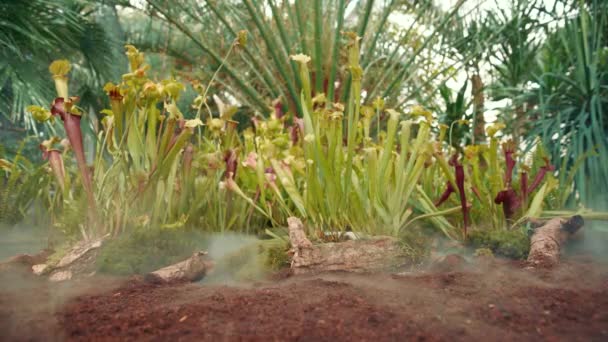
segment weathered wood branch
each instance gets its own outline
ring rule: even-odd
[[[531,238],[530,250],[527,261],[530,265],[547,266],[551,266],[556,265],[559,261],[560,254],[562,245],[574,234],[583,227],[584,221],[581,216],[575,215],[568,219],[556,218],[550,220],[539,226],[539,222],[533,222],[533,225],[538,226],[535,230]]]
[[[48,280],[56,282],[69,280],[75,277],[94,274],[94,262],[97,256],[99,249],[110,235],[106,235],[96,240],[84,240],[77,243],[62,257],[57,264],[40,263],[32,266],[33,273],[37,275],[48,275]]]
[[[156,283],[161,282],[187,281],[192,282],[200,280],[213,268],[213,263],[207,256],[207,252],[200,251],[195,253],[189,258],[180,262],[160,269],[145,275],[145,280]]]
[[[82,241],[73,246],[69,252],[63,257],[55,267],[60,268],[66,267],[72,264],[77,260],[81,258],[86,254],[93,250],[101,247],[104,241],[108,237],[107,235],[99,239],[91,241]]]
[[[329,271],[342,271],[359,272],[383,269],[398,265],[403,256],[402,250],[397,239],[390,237],[374,237],[374,238],[333,243],[326,243],[315,245],[306,237],[303,223],[297,217],[288,218],[289,235],[292,247],[291,251],[292,255],[291,267],[294,274]]]

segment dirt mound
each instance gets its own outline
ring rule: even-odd
[[[525,270],[515,264],[505,264],[447,272],[413,272],[399,275],[385,274],[367,274],[361,275],[338,273],[294,277],[270,282],[244,285],[182,284],[156,285],[133,279],[101,292],[80,289],[80,296],[71,295],[51,310],[35,313],[22,304],[18,309],[32,317],[52,317],[38,329],[30,329],[29,323],[20,325],[12,334],[24,340],[48,340],[52,337],[59,340],[159,340],[204,341],[232,340],[255,341],[279,340],[296,341],[344,341],[367,340],[381,341],[424,340],[578,340],[585,341],[608,339],[608,267],[580,260],[567,262],[553,270]],[[0,329],[7,326],[1,323],[14,313],[19,302],[2,288],[0,292]],[[32,286],[21,291],[40,298],[53,294]]]
[[[59,320],[61,316],[56,314],[62,310],[66,302],[78,296],[104,292],[121,285],[121,280],[113,278],[99,277],[64,283],[51,283],[47,279],[33,275],[28,264],[13,263],[0,268],[0,341],[62,341],[68,339]]]
[[[101,337],[121,339],[157,340],[249,340],[253,341],[282,340],[304,340],[317,341],[343,339],[354,340],[369,339],[395,340],[403,336],[433,337],[433,333],[412,322],[410,313],[396,311],[371,302],[369,298],[361,295],[356,287],[348,283],[321,279],[302,279],[276,285],[247,288],[238,288],[222,286],[204,287],[195,284],[162,286],[133,282],[110,294],[91,297],[79,298],[68,306],[62,318],[68,337],[75,340],[89,340]]]
[[[599,340],[608,337],[608,285],[606,273],[589,264],[578,263],[565,265],[554,271],[530,272],[504,265],[477,271],[414,274],[394,276],[383,274],[364,275],[334,274],[293,278],[270,284],[260,284],[245,288],[191,284],[160,286],[134,281],[111,293],[78,298],[66,307],[60,318],[69,340],[89,340],[98,338],[152,340],[248,340],[252,341],[283,340],[327,341],[332,340],[457,340],[498,339],[535,340],[540,339],[575,340]]]

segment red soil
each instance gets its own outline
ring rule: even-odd
[[[538,270],[525,270],[517,266],[503,264],[440,272],[417,272],[401,275],[379,274],[356,275],[337,273],[309,276],[300,276],[262,283],[239,286],[200,284],[155,285],[132,279],[118,284],[116,280],[99,278],[82,281],[69,290],[27,277],[27,286],[5,287],[6,276],[0,270],[0,340],[47,340],[89,341],[94,340],[223,341],[228,340],[253,341],[288,340],[307,341],[500,340],[530,340],[599,341],[608,339],[608,267],[581,260],[571,260],[550,271]],[[48,306],[49,298],[62,298]]]

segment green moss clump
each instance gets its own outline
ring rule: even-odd
[[[487,248],[479,248],[475,250],[474,255],[476,257],[482,257],[480,258],[489,257],[494,257],[494,254],[491,249]]]
[[[477,230],[469,232],[466,243],[467,245],[477,249],[486,248],[492,251],[495,255],[513,259],[523,259],[527,257],[530,247],[530,241],[528,235],[522,230],[517,229],[513,230]]]
[[[210,277],[225,278],[240,281],[256,280],[263,279],[271,271],[280,269],[282,267],[289,266],[289,258],[287,254],[288,244],[281,240],[257,240],[246,245],[233,252],[218,259],[214,268],[214,272]]]
[[[421,262],[423,260],[430,254],[430,249],[431,241],[428,235],[420,229],[412,229],[404,231],[400,234],[399,238],[399,242],[404,255],[410,262],[415,263]]]
[[[194,251],[206,248],[204,239],[196,233],[178,230],[156,229],[138,229],[133,232],[108,241],[101,249],[96,262],[96,267],[99,272],[118,275],[144,274],[185,259],[191,255]]]
[[[281,242],[279,243],[270,244],[264,248],[263,246],[266,256],[265,265],[272,270],[279,270],[286,267],[290,266],[291,259],[288,253],[290,246],[290,244],[286,242]]]
[[[215,260],[214,271],[216,273],[225,274],[230,276],[230,278],[242,280],[245,279],[254,279],[259,278],[264,271],[263,268],[263,260],[259,251],[259,242],[255,241],[248,244],[244,245],[235,251],[221,257]]]

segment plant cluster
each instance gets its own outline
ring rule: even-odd
[[[149,69],[142,53],[133,46],[126,46],[130,69],[119,84],[108,83],[104,88],[109,96],[111,107],[103,111],[102,127],[98,132],[93,167],[88,166],[83,146],[80,122],[83,112],[77,107],[78,97],[69,97],[67,73],[71,70],[68,61],[56,61],[50,67],[58,95],[49,109],[33,106],[28,109],[39,122],[61,118],[68,139],[53,138],[42,143],[41,147],[54,177],[54,214],[56,225],[68,232],[79,232],[86,238],[108,234],[117,235],[133,227],[137,229],[194,227],[205,230],[238,230],[268,234],[280,239],[279,228],[284,226],[287,217],[294,215],[306,220],[313,236],[323,239],[331,238],[331,231],[352,230],[356,233],[405,236],[426,221],[452,239],[465,238],[468,227],[505,229],[527,217],[539,216],[545,199],[556,182],[550,175],[552,168],[539,148],[531,164],[515,168],[515,146],[507,141],[502,148],[504,158],[499,157],[500,146],[495,134],[500,127],[489,128],[490,144],[454,147],[448,127],[440,126],[437,132],[432,112],[415,105],[407,115],[386,107],[381,97],[366,105],[361,99],[363,70],[360,61],[359,37],[353,33],[346,33],[350,89],[346,103],[332,102],[313,88],[308,65],[312,59],[305,55],[293,55],[302,83],[302,118],[284,110],[281,106],[268,107],[269,116],[252,118],[252,126],[241,132],[232,118],[237,108],[224,104],[216,95],[217,116],[206,101],[208,88],[194,82],[193,87],[201,95],[195,99],[196,118],[186,119],[176,104],[185,86],[174,78],[157,82],[147,77]],[[443,211],[437,208],[449,200],[451,192],[459,195],[455,205]],[[65,160],[68,153],[74,154],[76,165]],[[518,182],[512,175],[515,169],[520,176]],[[63,151],[53,147],[61,142]],[[237,39],[233,44],[245,44]]]
[[[434,205],[438,206],[447,201],[452,193],[458,193],[465,231],[471,220],[475,226],[488,226],[496,228],[511,227],[528,218],[539,217],[547,195],[558,187],[558,181],[551,175],[554,170],[541,145],[530,157],[531,161],[527,161],[522,157],[518,162],[516,154],[516,147],[511,139],[500,144],[495,135],[499,129],[505,128],[503,124],[496,124],[488,127],[487,134],[490,139],[489,145],[469,145],[464,147],[463,158],[459,158],[455,153],[447,162],[441,154],[437,156],[441,168],[447,179],[444,191]]]
[[[202,123],[200,119],[186,120],[176,104],[184,85],[174,80],[154,82],[146,76],[149,66],[144,63],[144,55],[132,46],[126,46],[130,69],[119,84],[108,83],[104,88],[110,99],[111,109],[103,110],[102,128],[98,133],[92,168],[87,165],[80,122],[83,112],[77,107],[78,97],[68,97],[67,74],[71,68],[67,61],[56,61],[49,67],[55,80],[58,96],[53,102],[50,110],[36,106],[29,107],[30,112],[39,122],[61,118],[67,138],[63,142],[67,149],[62,153],[53,146],[61,140],[54,137],[40,145],[48,159],[57,185],[56,195],[59,212],[72,213],[74,208],[82,209],[82,198],[86,199],[87,210],[80,210],[75,227],[86,237],[120,233],[129,226],[177,228],[187,223],[228,228],[239,225],[241,229],[245,226],[243,219],[237,222],[231,218],[240,219],[235,213],[245,210],[244,202],[230,199],[231,195],[219,190],[217,184],[224,177],[231,177],[221,170],[224,149],[230,154],[230,142],[234,136],[235,124],[224,125],[226,117],[209,119],[207,131],[197,137],[199,142],[196,152],[192,140],[193,133]],[[78,174],[72,174],[64,165],[64,157],[68,149],[73,151],[78,169]],[[57,223],[69,232],[75,230],[70,215],[57,218]],[[81,187],[69,186],[78,183]]]

